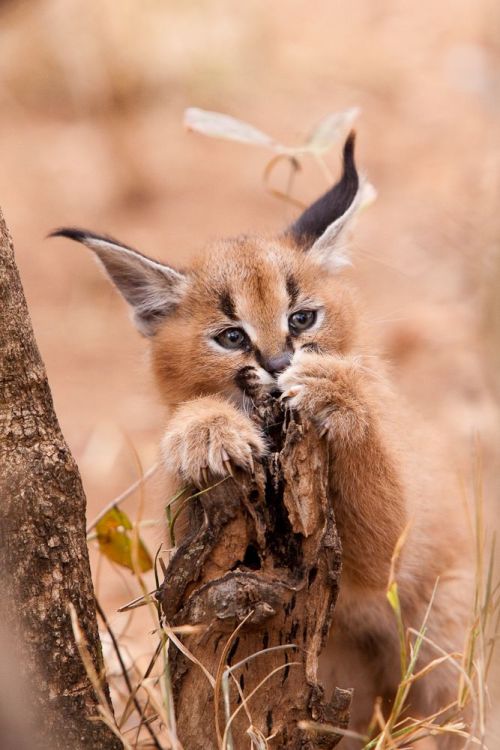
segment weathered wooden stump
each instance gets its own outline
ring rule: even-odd
[[[351,692],[337,689],[328,701],[317,678],[319,655],[329,631],[338,590],[341,565],[341,547],[334,520],[331,498],[327,497],[328,451],[312,424],[302,422],[297,414],[283,408],[278,400],[267,395],[256,402],[254,417],[267,433],[272,451],[252,477],[242,475],[228,480],[191,502],[190,530],[171,561],[159,596],[168,625],[204,625],[203,632],[182,637],[185,645],[216,679],[215,690],[201,669],[174,647],[170,652],[179,737],[186,750],[203,750],[250,747],[250,737],[268,737],[269,747],[290,750],[334,747],[341,737],[331,733],[309,733],[298,727],[298,721],[307,720],[347,727]],[[226,672],[227,688],[221,689],[221,674],[230,665],[233,672]],[[227,729],[227,717],[236,713]]]

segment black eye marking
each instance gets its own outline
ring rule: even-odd
[[[309,342],[300,347],[300,349],[308,352],[312,352],[320,354],[322,353],[322,349],[321,348],[317,342]]]
[[[231,320],[236,320],[237,318],[235,306],[233,299],[228,291],[225,291],[220,294],[219,301],[219,308],[221,312],[225,315]]]
[[[217,343],[228,350],[248,350],[250,343],[246,334],[242,329],[233,327],[234,328],[228,328],[213,337]]]
[[[317,310],[299,310],[290,315],[288,321],[290,333],[296,336],[302,332],[312,327],[316,321],[317,317]]]
[[[289,296],[290,302],[290,306],[293,307],[296,303],[300,292],[297,280],[295,278],[293,275],[289,275],[286,280],[286,286],[287,292]]]
[[[259,366],[264,369],[264,359],[260,350],[257,346],[253,346],[253,353],[256,361]]]

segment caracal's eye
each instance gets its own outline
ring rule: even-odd
[[[314,310],[301,310],[290,315],[288,322],[290,331],[293,335],[297,335],[303,331],[307,330],[315,323],[317,316],[317,312]]]
[[[244,331],[238,328],[228,328],[216,336],[215,339],[224,348],[233,350],[245,348],[248,343],[248,338]]]

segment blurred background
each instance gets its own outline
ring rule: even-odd
[[[207,139],[182,128],[183,111],[188,105],[221,111],[248,121],[289,145],[300,142],[327,113],[358,106],[358,161],[378,190],[378,201],[360,217],[354,241],[355,268],[348,274],[360,289],[373,338],[393,365],[396,382],[415,408],[450,438],[450,459],[469,485],[474,451],[480,453],[487,506],[493,520],[498,512],[498,487],[500,292],[500,7],[495,0],[423,0],[419,3],[365,0],[270,3],[258,0],[141,0],[1,0],[0,13],[0,202],[12,235],[39,346],[46,364],[59,419],[82,472],[89,503],[89,519],[155,462],[164,419],[148,373],[146,344],[132,328],[124,305],[82,246],[44,237],[58,225],[74,225],[108,233],[164,261],[179,264],[207,240],[219,235],[280,230],[297,210],[273,197],[263,188],[262,173],[270,154],[258,148]],[[305,160],[294,186],[294,196],[306,202],[326,189],[325,177],[314,162]],[[125,571],[124,580],[100,580],[101,594],[110,610],[130,599]],[[159,515],[163,485],[156,479],[147,484],[145,518]],[[334,175],[339,171],[340,142],[327,158]],[[127,506],[133,516],[134,497]]]

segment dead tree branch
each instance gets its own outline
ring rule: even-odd
[[[190,531],[170,563],[160,596],[165,617],[169,625],[205,625],[205,632],[182,638],[185,645],[216,679],[215,691],[197,666],[174,647],[170,652],[179,736],[185,748],[200,750],[249,747],[249,731],[268,739],[270,749],[291,750],[334,747],[340,739],[339,735],[305,732],[297,725],[301,719],[347,727],[351,692],[337,689],[328,701],[318,680],[318,658],[329,630],[338,589],[341,564],[341,549],[333,515],[331,499],[327,497],[328,453],[312,424],[301,423],[297,414],[282,411],[280,403],[269,396],[258,403],[254,415],[266,431],[273,450],[253,478],[239,476],[237,481],[230,479],[192,501]],[[233,667],[222,687],[221,676],[229,665]],[[223,693],[230,691],[229,708],[224,709]],[[250,661],[243,660],[262,651]],[[239,625],[237,634],[227,641]]]

